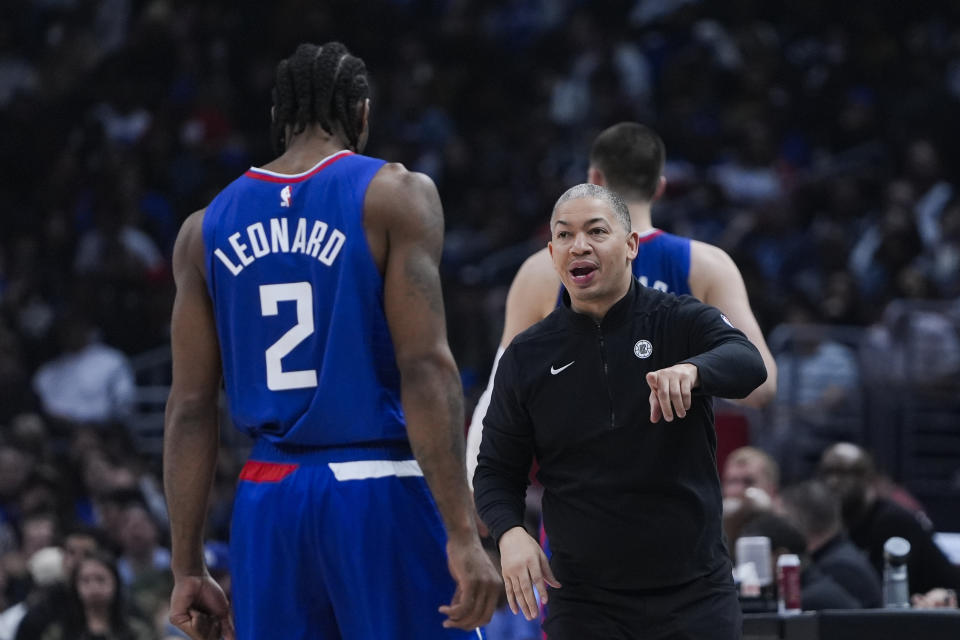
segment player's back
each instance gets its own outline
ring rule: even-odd
[[[312,446],[333,446],[406,440],[400,397],[400,378],[383,309],[383,280],[372,257],[364,230],[364,200],[368,185],[385,162],[344,151],[328,157],[306,172],[290,176],[253,168],[224,189],[207,208],[203,223],[208,279],[222,355],[225,387],[233,420],[240,430],[278,443]]]

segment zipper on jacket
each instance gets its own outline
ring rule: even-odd
[[[616,429],[613,397],[609,381],[608,365],[605,352],[605,343],[603,333],[599,323],[595,323],[598,334],[601,359],[603,364],[604,382],[608,394],[608,398],[610,405],[610,429]]]

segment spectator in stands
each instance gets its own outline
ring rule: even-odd
[[[59,542],[60,527],[57,514],[51,511],[43,510],[25,514],[21,521],[20,528],[20,551],[25,558],[29,558],[40,549],[53,546]]]
[[[80,526],[68,531],[64,538],[62,550],[62,579],[48,583],[29,600],[26,613],[16,631],[16,640],[40,640],[47,628],[57,622],[64,622],[70,606],[70,594],[69,577],[73,575],[82,559],[104,549],[103,537],[97,529]]]
[[[29,477],[31,468],[34,462],[32,456],[20,446],[0,440],[0,555],[13,550],[16,545],[16,531],[21,517],[19,501],[20,495]]]
[[[14,602],[8,595],[8,588],[7,575],[2,563],[0,563],[0,640],[14,640],[16,629],[22,618],[21,611],[18,603]]]
[[[793,350],[778,354],[777,364],[785,384],[781,386],[778,394],[780,403],[791,409],[793,425],[797,422],[825,425],[842,418],[857,414],[860,410],[857,390],[860,383],[860,373],[856,352],[848,346],[834,339],[826,330],[796,344]]]
[[[153,640],[155,635],[151,627],[132,612],[126,603],[113,557],[101,552],[95,552],[81,560],[72,578],[70,594],[71,605],[64,620],[48,625],[40,640],[84,640],[90,638],[102,638],[106,640]]]
[[[833,579],[851,595],[857,599],[864,608],[877,608],[883,605],[880,580],[862,551],[850,541],[843,529],[840,513],[839,501],[826,485],[816,479],[783,488],[781,495],[781,504],[785,516],[805,537],[807,544],[806,550],[812,562],[824,573]]]
[[[723,525],[727,541],[734,541],[740,534],[740,528],[754,515],[771,509],[779,499],[778,493],[780,472],[777,462],[768,454],[762,450],[751,446],[743,446],[730,453],[725,462],[721,478],[723,501]]]
[[[772,557],[771,566],[775,567],[780,554],[790,553],[798,555],[801,562],[801,605],[803,610],[838,609],[862,609],[862,604],[831,577],[819,569],[807,552],[807,542],[802,533],[783,517],[770,512],[756,514],[744,525],[741,536],[765,536],[770,539]]]
[[[120,522],[121,556],[117,560],[118,571],[123,583],[129,585],[145,575],[155,571],[164,571],[170,568],[170,551],[159,544],[159,529],[145,505],[135,500],[123,507]]]
[[[722,492],[724,498],[742,498],[749,493],[749,489],[754,488],[764,493],[768,503],[778,498],[779,476],[779,468],[775,460],[767,453],[757,448],[749,446],[744,446],[733,451],[727,457],[722,475]]]
[[[89,424],[105,427],[123,419],[129,412],[133,400],[134,379],[128,358],[121,352],[98,341],[95,329],[86,312],[75,306],[62,317],[58,325],[62,354],[41,366],[34,377],[34,388],[47,415],[68,424]]]
[[[943,177],[940,154],[933,141],[922,136],[910,141],[906,149],[905,169],[907,178],[914,188],[917,198],[913,211],[918,232],[924,246],[932,248],[940,242],[940,219],[946,205],[955,193],[954,186]]]
[[[30,613],[38,603],[45,601],[50,593],[61,590],[66,578],[63,568],[63,551],[57,547],[46,547],[32,554],[27,562],[31,580],[30,590],[24,599],[5,613],[3,622],[0,626],[7,628],[0,630],[0,637],[4,640],[11,640],[15,638],[29,638],[29,635],[21,635],[21,631],[25,628],[29,628],[28,619]]]
[[[843,521],[853,542],[866,552],[878,576],[882,578],[884,562],[883,545],[892,536],[904,537],[911,545],[911,552],[907,564],[911,593],[926,593],[937,587],[960,590],[960,568],[954,566],[934,542],[928,521],[920,521],[909,511],[889,499],[878,494],[875,484],[876,470],[871,456],[859,446],[849,443],[836,443],[825,450],[820,459],[818,476],[839,496]]]
[[[941,296],[946,299],[960,297],[960,197],[955,195],[951,201],[946,204],[940,217],[940,227],[939,242],[931,251],[929,270]]]
[[[147,614],[156,610],[158,606],[166,602],[173,587],[172,575],[170,571],[171,552],[159,543],[159,528],[144,504],[139,501],[131,501],[123,507],[120,518],[119,538],[121,545],[121,554],[117,561],[117,568],[121,581],[128,589],[132,600],[139,610]]]

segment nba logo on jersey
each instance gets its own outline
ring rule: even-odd
[[[281,207],[289,208],[291,206],[291,202],[292,190],[289,184],[282,189],[280,193],[281,203]]]

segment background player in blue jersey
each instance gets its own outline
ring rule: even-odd
[[[463,468],[463,407],[458,372],[447,343],[438,269],[443,235],[443,208],[430,178],[361,154],[368,133],[369,91],[364,63],[336,42],[318,46],[304,44],[278,65],[272,115],[274,137],[282,154],[266,166],[249,170],[183,224],[173,255],[177,291],[172,318],[173,382],[167,409],[164,450],[165,491],[169,505],[175,585],[171,598],[170,620],[193,638],[474,638],[491,615],[503,585],[481,546]],[[222,377],[234,425],[255,438],[254,449],[240,477],[231,530],[231,557],[236,633],[226,597],[203,565],[202,537],[218,446],[217,404]]]
[[[665,146],[659,135],[651,129],[638,123],[624,122],[609,127],[598,135],[591,148],[587,182],[607,187],[619,195],[628,205],[633,229],[639,233],[640,241],[637,256],[633,263],[633,272],[641,284],[674,294],[691,294],[705,303],[720,309],[748,338],[759,350],[768,373],[766,381],[744,399],[733,401],[751,407],[760,407],[772,400],[776,392],[777,376],[776,364],[751,309],[743,279],[735,263],[722,249],[705,243],[667,233],[652,226],[651,204],[663,194],[667,181],[662,174],[665,160]],[[549,315],[557,306],[560,280],[545,247],[528,258],[516,274],[508,293],[503,334],[487,387],[478,402],[472,417],[467,444],[467,462],[468,478],[472,482],[482,435],[482,423],[487,410],[499,356],[516,335]]]

